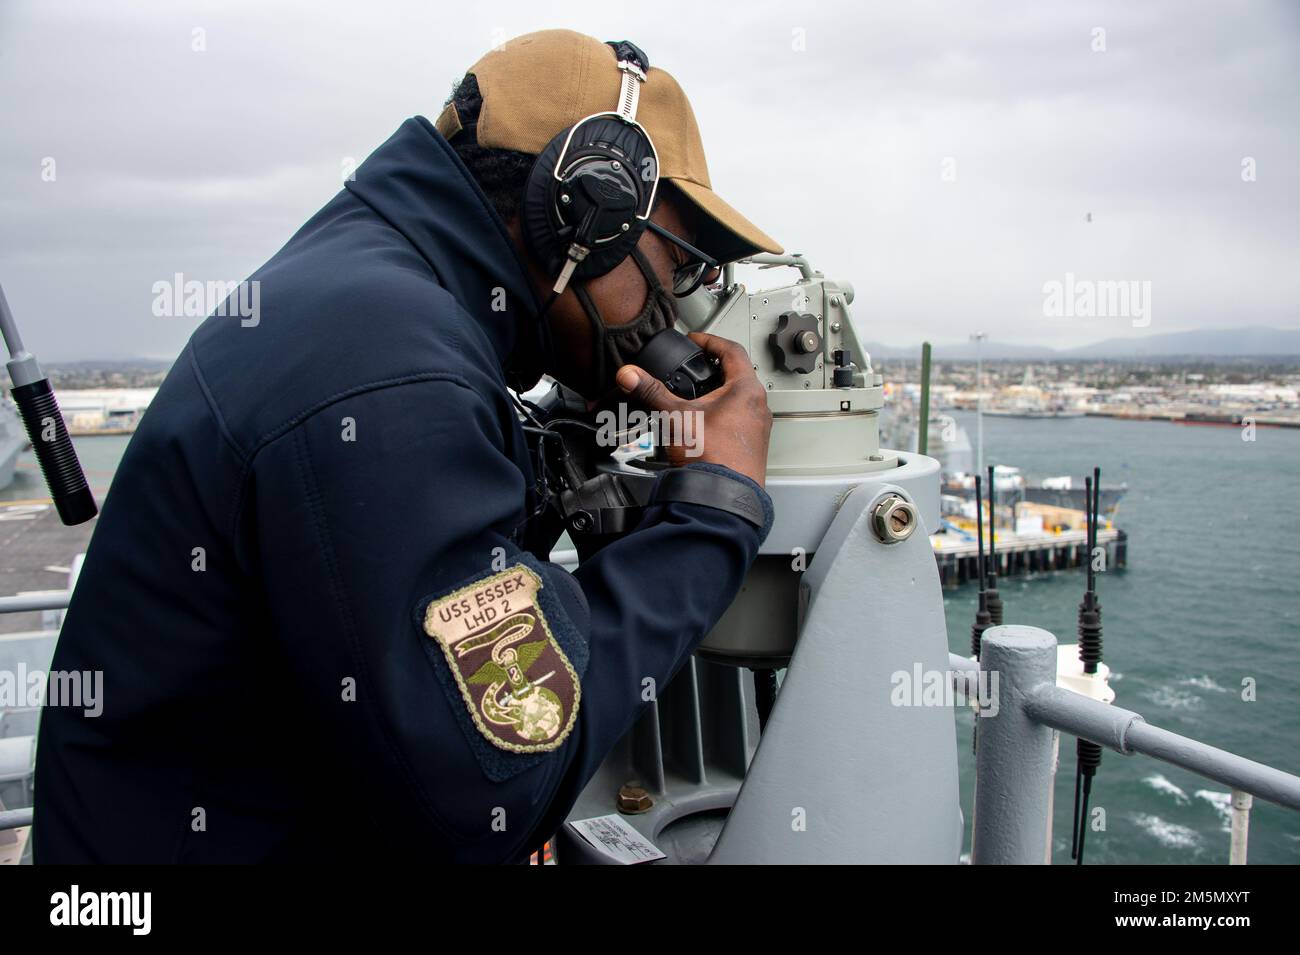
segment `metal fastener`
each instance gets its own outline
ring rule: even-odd
[[[878,539],[887,544],[901,542],[910,537],[918,523],[917,515],[913,505],[896,494],[888,494],[875,508],[872,515],[872,527]]]
[[[617,799],[617,807],[620,812],[626,814],[640,814],[649,811],[654,805],[653,799],[644,787],[632,784],[626,784],[619,788]]]

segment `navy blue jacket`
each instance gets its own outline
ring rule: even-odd
[[[52,669],[103,672],[102,715],[62,706],[42,713],[37,756],[34,846],[36,862],[329,860],[410,857],[461,862],[517,861],[560,824],[587,780],[643,707],[647,677],[661,689],[731,602],[766,533],[730,513],[695,504],[652,504],[638,528],[570,573],[546,561],[551,544],[527,532],[537,502],[532,466],[501,368],[514,347],[535,347],[538,302],[503,224],[455,153],[424,118],[407,120],[342,190],[252,277],[260,291],[257,320],[214,314],[195,331],[134,435],[107,494],[57,646]],[[543,581],[541,610],[580,678],[581,700],[571,732],[554,751],[518,753],[491,746],[475,728],[446,661],[419,622],[427,603],[501,567],[532,567]]]

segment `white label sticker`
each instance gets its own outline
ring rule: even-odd
[[[613,814],[604,816],[569,822],[572,829],[595,849],[619,864],[627,865],[663,859],[667,857],[619,815]]]

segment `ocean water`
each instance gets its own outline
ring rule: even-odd
[[[97,501],[101,502],[130,439],[130,435],[105,435],[101,436],[80,436],[72,439],[88,483]],[[43,481],[35,457],[30,450],[20,455],[12,484],[0,490],[0,502],[9,502],[49,498],[49,493]]]
[[[1260,428],[1252,442],[1243,441],[1241,429],[1092,418],[1035,420],[984,418],[985,463],[1018,465],[1029,479],[1069,473],[1081,481],[1094,464],[1101,466],[1103,484],[1128,483],[1115,522],[1129,534],[1128,567],[1099,575],[1105,660],[1115,673],[1116,704],[1140,713],[1149,723],[1294,773],[1300,773],[1300,430]],[[1146,756],[1122,756],[1107,750],[1093,785],[1092,805],[1105,809],[1106,830],[1087,833],[1085,862],[1097,864],[1227,864],[1229,842],[1227,788]],[[1082,570],[998,580],[1007,622],[1043,627],[1065,642],[1076,643],[1077,607],[1085,584]],[[1250,823],[1249,863],[1300,863],[1300,814],[1255,800]],[[1054,862],[1068,864],[1075,766],[1075,739],[1063,735],[1054,800]],[[966,655],[976,606],[976,588],[970,584],[945,594],[950,650]],[[964,811],[969,822],[973,787],[972,716],[964,706],[957,716]],[[954,415],[975,440],[974,415]],[[1255,702],[1242,699],[1245,680],[1255,681]]]

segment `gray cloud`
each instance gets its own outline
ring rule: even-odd
[[[44,2],[0,3],[0,275],[32,348],[45,360],[176,354],[196,320],[151,315],[152,284],[178,273],[204,280],[243,278],[269,256],[338,189],[345,158],[360,160],[410,114],[436,115],[453,79],[498,39],[554,25],[636,42],[683,83],[701,123],[716,189],[777,238],[858,289],[854,315],[867,338],[893,343],[960,340],[978,326],[997,339],[1065,346],[1137,332],[1122,320],[1043,318],[1041,285],[1070,271],[1083,278],[1148,280],[1154,289],[1151,333],[1234,324],[1298,325],[1300,140],[1294,96],[1300,85],[1300,14],[1292,4],[962,2],[889,4],[772,2],[720,7],[681,3],[645,5],[576,2],[550,12],[522,2],[476,4],[285,2]],[[1242,183],[1239,164],[1248,155],[1258,162],[1258,182]],[[1106,29],[1106,52],[1089,49],[1096,26]],[[44,158],[56,160],[57,180],[41,181]],[[206,52],[190,49],[195,28],[206,31]],[[947,158],[955,162],[956,182],[940,178]]]

